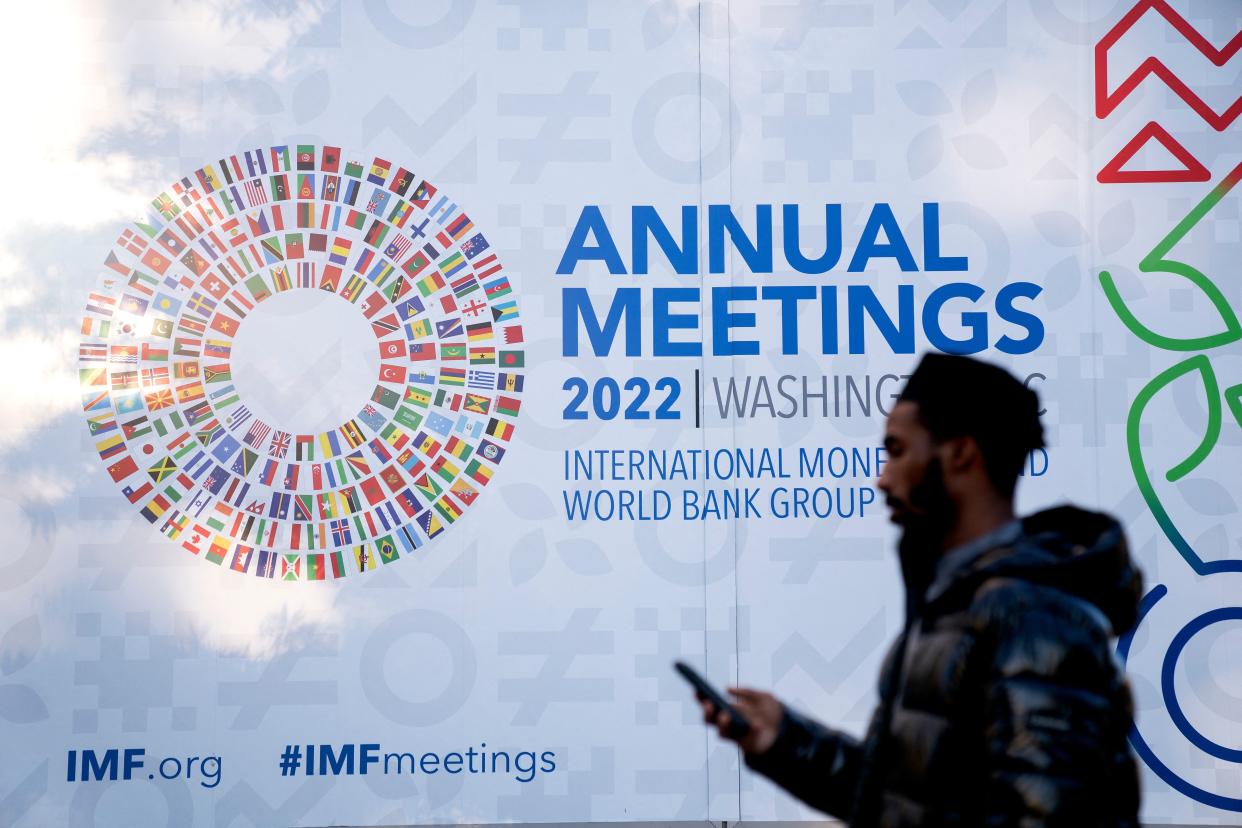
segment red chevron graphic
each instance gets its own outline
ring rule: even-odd
[[[1154,121],[1148,123],[1097,175],[1098,182],[1107,184],[1130,183],[1164,183],[1209,181],[1211,176],[1207,168],[1178,142],[1162,127]],[[1166,148],[1184,167],[1179,170],[1144,170],[1132,171],[1122,169],[1142,147],[1153,139]]]
[[[1162,62],[1154,56],[1149,57],[1110,94],[1108,90],[1107,67],[1107,53],[1136,23],[1149,10],[1157,11],[1177,31],[1216,66],[1223,66],[1242,49],[1242,31],[1238,32],[1223,48],[1217,49],[1194,27],[1163,0],[1141,0],[1095,45],[1095,96],[1097,117],[1103,119],[1113,112],[1120,103],[1150,75],[1155,75],[1161,80],[1216,131],[1222,131],[1242,113],[1242,94],[1222,112],[1218,113],[1193,91]]]

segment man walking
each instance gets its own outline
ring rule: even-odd
[[[1142,580],[1129,557],[1121,528],[1112,518],[1068,505],[1018,519],[1012,502],[1017,479],[1030,451],[1044,445],[1036,395],[1003,370],[968,357],[925,355],[887,418],[884,443],[888,456],[878,484],[902,533],[899,555],[906,594],[906,622],[880,670],[878,707],[861,742],[790,710],[769,693],[739,688],[730,691],[750,730],[738,740],[748,764],[811,806],[847,820],[852,828],[915,826],[1070,826],[1076,828],[1136,826],[1139,796],[1136,766],[1126,743],[1133,719],[1129,690],[1113,659],[1110,639],[1126,631],[1135,621]],[[730,714],[702,700],[706,720],[726,735]]]

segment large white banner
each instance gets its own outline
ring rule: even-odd
[[[1119,516],[1147,578],[1142,621],[1118,646],[1135,693],[1147,823],[1242,824],[1242,520],[1238,466],[1242,434],[1240,6],[1230,0],[556,3],[550,2],[105,4],[67,1],[5,12],[8,187],[0,277],[7,379],[0,407],[0,504],[7,536],[0,561],[0,825],[290,825],[820,818],[742,766],[737,752],[706,729],[672,661],[695,663],[712,681],[770,688],[790,704],[854,733],[867,723],[880,656],[903,620],[894,538],[877,488],[884,417],[921,352],[969,353],[1005,365],[1041,394],[1049,448],[1032,455],[1018,490],[1023,512],[1069,500]]]

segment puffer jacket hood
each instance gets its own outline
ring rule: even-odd
[[[953,584],[943,592],[960,594],[959,590],[973,591],[982,580],[998,577],[1011,578],[1052,587],[1075,596],[1097,608],[1108,620],[1114,636],[1121,636],[1135,624],[1142,592],[1142,576],[1130,556],[1122,527],[1116,520],[1105,514],[1066,505],[1035,513],[1021,520],[1021,535],[1014,542],[986,552],[953,574]]]

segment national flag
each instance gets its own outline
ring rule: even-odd
[[[430,392],[426,389],[407,386],[404,396],[404,401],[416,405],[427,408],[431,400]]]
[[[404,326],[406,338],[411,341],[425,338],[431,335],[431,326],[429,320],[425,318],[421,318],[409,323]]]
[[[507,351],[502,350],[499,354],[499,365],[508,368],[520,368],[525,366],[524,351],[519,350]]]
[[[340,147],[335,147],[325,146],[321,148],[320,157],[320,169],[329,172],[336,172],[339,170],[340,158]]]
[[[210,324],[210,328],[226,335],[231,336],[235,334],[239,323],[227,315],[217,313],[213,318]]]
[[[514,417],[518,415],[520,408],[520,401],[516,398],[500,395],[496,399],[495,412],[499,414]]]
[[[498,444],[484,438],[479,444],[476,450],[478,455],[492,463],[498,463],[503,459],[506,449]]]
[[[445,286],[445,282],[438,270],[433,270],[430,274],[417,282],[416,285],[420,293],[424,297],[429,297]]]
[[[277,553],[273,551],[263,550],[259,550],[255,574],[259,577],[271,578],[274,577],[277,560]]]
[[[326,571],[324,557],[322,554],[310,554],[306,556],[307,566],[307,580],[317,581],[326,579]]]
[[[460,317],[437,320],[435,326],[437,338],[443,340],[449,338],[459,337],[464,335],[462,321]]]
[[[512,292],[511,286],[506,276],[499,276],[493,280],[483,283],[484,291],[489,299],[496,299],[509,294]]]
[[[487,467],[483,465],[477,460],[472,460],[465,466],[465,475],[473,479],[481,485],[486,485],[491,479],[493,472]]]
[[[464,369],[441,365],[439,373],[439,384],[446,386],[463,386],[465,383],[466,370]]]
[[[450,462],[445,455],[441,454],[433,461],[430,469],[446,481],[450,481],[460,473],[460,468]]]
[[[505,372],[501,372],[496,379],[496,389],[501,391],[512,392],[521,392],[524,384],[524,379],[523,375]]]
[[[467,483],[464,478],[460,478],[451,485],[450,491],[464,506],[470,506],[478,495],[478,491]]]
[[[464,400],[464,409],[469,412],[485,415],[488,413],[491,399],[485,396],[471,393],[466,393]]]
[[[435,537],[443,531],[443,526],[435,515],[431,510],[427,510],[419,515],[415,520],[426,536],[430,539]]]
[[[137,503],[154,489],[151,482],[144,482],[138,488],[128,485],[122,488],[122,492],[131,503]]]
[[[386,418],[375,406],[368,404],[359,413],[357,419],[361,420],[373,431],[377,432],[382,429],[386,422]],[[394,402],[396,398],[396,393],[391,391]]]
[[[463,461],[468,459],[473,450],[469,443],[454,436],[450,436],[446,442],[444,448],[446,452]]]
[[[400,323],[396,315],[391,312],[377,320],[371,321],[371,327],[377,338],[386,336],[399,330]]]
[[[434,504],[436,509],[444,519],[446,523],[452,524],[462,513],[462,509],[448,497],[443,497]]]
[[[406,374],[406,369],[399,365],[383,363],[380,365],[379,378],[380,382],[387,382],[395,384],[401,384],[405,382]]]
[[[111,477],[115,482],[119,482],[124,479],[137,472],[138,468],[133,458],[129,454],[125,454],[124,457],[107,466],[106,470]]]
[[[490,390],[494,388],[497,380],[495,372],[486,370],[471,368],[468,373],[468,386],[472,388]]]
[[[503,302],[492,303],[492,312],[493,320],[497,322],[504,322],[519,317],[516,301],[508,300]]]
[[[453,424],[451,419],[437,412],[433,411],[427,415],[425,422],[426,427],[432,431],[442,436],[446,436],[450,433]]]
[[[496,362],[496,351],[494,347],[490,345],[484,346],[471,346],[469,350],[469,361],[471,365],[494,365]]]
[[[394,409],[400,398],[397,392],[382,386],[376,386],[371,397],[372,402],[390,409]]]
[[[494,417],[487,421],[487,433],[494,437],[500,438],[506,440],[513,436],[513,423],[506,422],[502,420],[497,420]]]
[[[461,299],[472,293],[478,289],[478,284],[473,274],[466,272],[466,273],[451,281],[450,286],[456,298]]]
[[[287,432],[276,430],[273,434],[267,450],[269,456],[281,459],[285,457],[290,446],[291,434]]]
[[[391,164],[386,160],[376,157],[373,161],[367,176],[367,181],[380,185],[384,185],[390,170]]]
[[[394,416],[394,421],[400,425],[412,431],[417,430],[420,426],[424,416],[403,406],[399,406]]]

